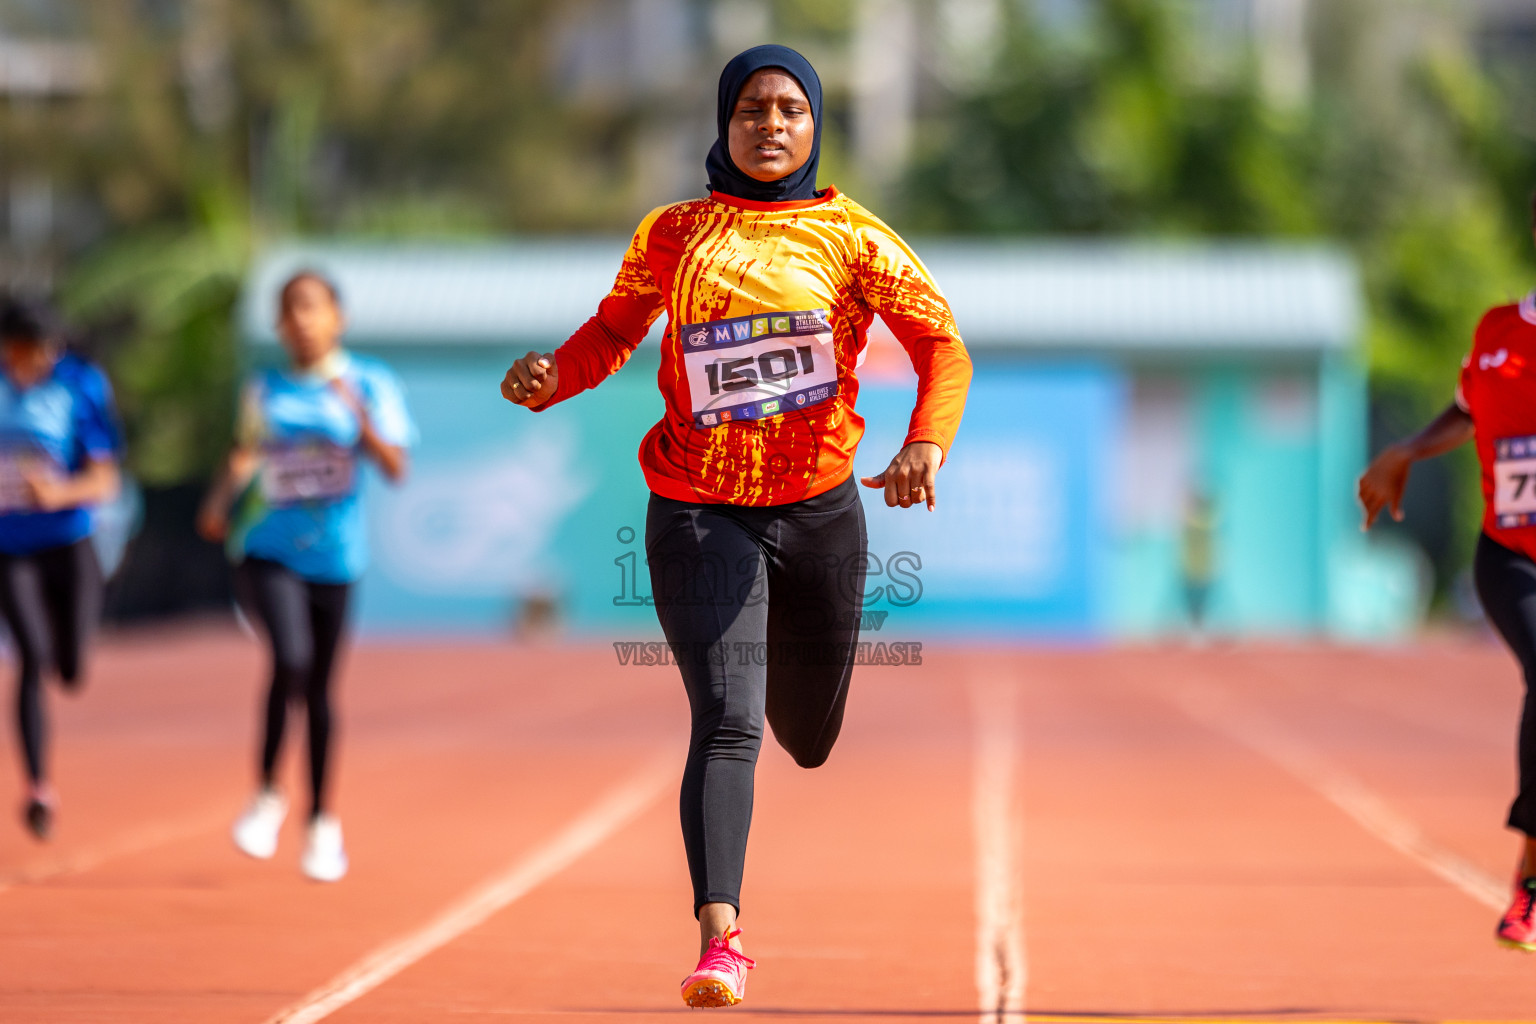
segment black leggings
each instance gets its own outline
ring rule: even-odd
[[[261,785],[271,786],[285,728],[289,701],[304,700],[308,720],[312,817],[325,810],[325,786],[331,731],[330,681],[345,628],[350,585],[307,582],[281,563],[249,557],[236,570],[237,595],[249,615],[264,625],[272,657],[272,678],[265,704],[265,725],[260,764]]]
[[[1518,739],[1519,790],[1508,816],[1508,825],[1530,837],[1536,837],[1536,564],[1527,556],[1499,544],[1484,534],[1479,538],[1474,561],[1474,579],[1479,598],[1488,618],[1520,662],[1524,674],[1525,694]]]
[[[89,538],[71,544],[22,555],[0,554],[0,612],[9,628],[18,661],[17,716],[27,773],[33,784],[46,780],[46,730],[41,689],[43,674],[51,664],[67,688],[76,688],[83,674],[85,650],[98,622],[102,605],[103,575]]]
[[[694,891],[695,915],[705,903],[727,903],[738,908],[753,801],[754,771],[766,718],[777,740],[803,768],[817,767],[827,759],[840,731],[854,658],[867,558],[864,516],[853,478],[821,495],[791,504],[763,508],[682,502],[652,495],[647,516],[646,547],[657,615],[682,674],[692,713],[692,732],[680,799],[682,828]]]

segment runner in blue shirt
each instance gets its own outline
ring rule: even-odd
[[[244,385],[234,447],[223,475],[210,492],[199,517],[199,531],[209,539],[226,540],[236,564],[236,592],[245,610],[264,626],[273,660],[259,772],[260,790],[234,826],[234,841],[243,852],[263,860],[273,855],[288,805],[273,783],[290,700],[304,700],[308,717],[311,797],[308,844],[301,862],[307,876],[329,882],[344,876],[348,867],[338,820],[327,811],[325,787],[331,724],[330,680],[343,633],[351,585],[362,575],[368,560],[367,532],[360,487],[362,461],[371,460],[391,482],[403,479],[414,432],[398,379],[385,364],[350,354],[339,346],[345,323],[336,287],[321,274],[308,270],[290,277],[279,295],[278,330],[290,359],[287,367],[253,372]]]
[[[10,301],[0,311],[0,613],[9,628],[18,663],[17,715],[29,787],[24,816],[29,829],[41,840],[50,834],[57,799],[47,779],[45,719],[41,689],[43,673],[51,665],[66,688],[74,690],[82,679],[85,651],[102,609],[103,575],[90,539],[94,526],[92,509],[118,494],[121,439],[109,383],[99,368],[62,350],[60,325],[50,309],[39,303]]]

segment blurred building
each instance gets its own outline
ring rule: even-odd
[[[1354,266],[1334,249],[1302,246],[927,242],[918,247],[949,295],[978,368],[965,422],[940,486],[939,514],[870,507],[870,604],[887,636],[989,635],[1094,638],[1160,635],[1188,628],[1190,582],[1200,583],[1205,624],[1215,632],[1252,635],[1354,630],[1372,555],[1357,542],[1351,484],[1363,457],[1367,397],[1356,351],[1360,317]],[[247,294],[240,324],[256,360],[277,358],[270,314],[279,282],[298,266],[320,266],[338,280],[348,308],[352,345],[386,357],[406,380],[424,435],[413,478],[397,492],[373,486],[376,565],[361,589],[362,623],[375,630],[501,631],[527,608],[555,609],[579,632],[651,634],[643,546],[646,489],[634,456],[642,435],[662,414],[655,382],[658,328],[629,365],[597,391],[534,417],[506,405],[497,387],[512,356],[557,346],[605,294],[624,244],[617,240],[450,247],[310,245],[275,250],[260,263]],[[901,446],[916,380],[895,339],[877,328],[861,373],[860,413],[869,421],[857,472],[876,473]],[[1412,618],[1412,595],[1394,614]]]
[[[1473,37],[1484,64],[1497,74],[1514,79],[1522,86],[1527,130],[1531,130],[1529,116],[1531,103],[1536,101],[1536,0],[1469,0],[1467,11],[1473,22]]]
[[[715,73],[728,55],[767,39],[789,40],[805,50],[824,76],[831,149],[826,165],[845,188],[874,202],[895,188],[905,172],[921,115],[942,116],[955,99],[988,82],[1000,58],[1006,11],[1019,0],[850,0],[846,5],[776,4],[761,0],[588,0],[550,5],[547,23],[539,23],[547,84],[566,117],[588,116],[596,132],[613,136],[602,155],[607,176],[634,218],[654,205],[698,194],[704,189],[702,157],[712,137]],[[179,105],[195,133],[216,134],[236,123],[230,144],[252,148],[235,162],[248,168],[252,219],[281,225],[295,194],[313,194],[316,208],[340,208],[342,198],[380,186],[379,179],[341,159],[343,127],[320,125],[306,152],[294,155],[273,125],[272,96],[249,97],[251,69],[239,69],[228,0],[159,0],[134,9],[168,62],[174,63]],[[129,68],[110,40],[92,37],[111,20],[94,19],[87,0],[14,0],[0,4],[0,104],[23,117],[54,117],[60,104],[100,95],[109,85],[103,64]],[[65,259],[98,240],[112,222],[82,179],[62,187],[47,168],[55,154],[0,151],[0,285],[27,277],[52,279]],[[1302,101],[1309,91],[1318,0],[1170,0],[1206,42],[1198,58],[1217,73],[1255,56],[1266,90],[1279,105]],[[1420,11],[1453,9],[1491,64],[1519,73],[1536,66],[1536,0],[1471,0],[1458,6],[1413,0],[1388,17],[1411,23]],[[1098,0],[1027,0],[1040,25],[1066,39],[1086,30]],[[120,117],[110,94],[99,110]],[[388,182],[410,194],[413,183]]]
[[[51,288],[63,226],[60,205],[47,164],[47,154],[22,152],[0,146],[0,209],[4,230],[0,235],[0,286],[20,284],[37,290]],[[98,92],[102,84],[101,69],[94,50],[86,42],[46,34],[8,35],[0,22],[0,100],[16,119],[44,119],[56,115],[56,105]],[[55,4],[33,3],[36,24],[62,33],[70,26]]]

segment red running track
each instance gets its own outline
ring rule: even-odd
[[[761,962],[739,1014],[780,1020],[1361,1021],[1536,1021],[1536,959],[1497,949],[1491,937],[1516,846],[1500,825],[1512,787],[1517,671],[1492,644],[1443,642],[1392,652],[1296,648],[926,651],[922,667],[860,668],[843,739],[827,767],[805,773],[774,747],[762,759],[743,920],[749,952]],[[253,863],[233,850],[226,828],[248,794],[262,653],[235,632],[204,630],[119,637],[103,645],[89,689],[79,699],[53,695],[61,814],[54,843],[33,844],[10,813],[0,827],[0,1021],[266,1022],[635,1021],[687,1012],[676,996],[696,943],[675,809],[687,710],[673,669],[621,667],[611,649],[497,645],[362,645],[346,663],[337,795],[354,867],[342,884],[317,886],[298,874],[299,826],[291,820],[275,862]]]

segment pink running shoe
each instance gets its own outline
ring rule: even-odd
[[[735,929],[723,938],[717,937],[710,940],[708,948],[695,969],[682,983],[682,998],[692,1008],[708,1008],[730,1006],[742,1002],[748,970],[755,968],[755,961],[731,947],[729,940],[741,935],[740,929]]]
[[[29,790],[27,803],[22,814],[30,832],[40,841],[46,841],[50,838],[54,814],[57,800],[51,787],[46,783],[33,783]]]
[[[1504,946],[1529,952],[1536,952],[1536,878],[1524,878],[1517,883],[1512,904],[1504,916],[1496,933],[1497,941]]]

